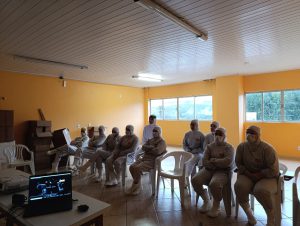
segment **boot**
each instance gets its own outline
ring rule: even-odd
[[[213,201],[213,205],[209,212],[207,214],[208,216],[214,218],[218,216],[220,212],[220,202],[219,202],[215,200]]]
[[[199,211],[202,213],[206,213],[211,207],[211,203],[209,195],[207,189],[203,190],[203,192],[199,194],[203,200],[203,204],[200,208]]]
[[[133,183],[132,194],[132,195],[136,195],[140,194],[141,190],[141,182],[137,183],[138,184]]]
[[[85,172],[87,169],[89,167],[93,164],[91,163],[93,162],[89,161],[87,162],[83,165],[79,167],[79,171],[81,172]]]
[[[248,224],[251,225],[255,225],[257,222],[254,216],[251,208],[250,207],[249,202],[245,202],[247,203],[242,203],[240,204],[247,216],[248,220]]]
[[[59,162],[54,161],[52,164],[52,172],[58,172],[58,168]]]
[[[267,225],[265,226],[275,226],[275,220],[274,209],[267,209],[266,211],[265,209],[267,216]]]
[[[100,169],[98,169],[98,177],[96,178],[96,182],[102,182],[102,168]]]

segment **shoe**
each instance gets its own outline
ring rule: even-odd
[[[95,180],[96,183],[101,183],[102,182],[102,178],[101,177],[97,177]]]
[[[209,211],[211,208],[211,201],[207,190],[206,189],[200,194],[199,194],[203,200],[203,204],[200,208],[199,210],[201,213],[205,213]]]
[[[113,179],[105,183],[105,186],[114,186],[118,185],[118,183],[117,179]]]
[[[47,151],[47,155],[53,155],[57,153],[57,149],[54,149]]]
[[[213,205],[209,212],[207,214],[208,216],[213,218],[217,217],[220,213],[220,203],[215,201],[213,201]]]
[[[137,195],[141,193],[141,183],[140,182],[137,184],[133,184],[135,185],[133,189],[131,194],[133,195]]]

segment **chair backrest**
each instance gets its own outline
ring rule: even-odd
[[[298,185],[297,187],[299,173],[300,171],[300,167],[298,167],[295,172],[293,186],[293,192],[292,190],[293,196],[293,226],[297,226],[300,225],[300,203],[298,191]]]
[[[186,162],[190,160],[194,157],[193,154],[189,153],[190,152],[180,151],[175,151],[173,152],[168,153],[168,156],[173,156],[175,160],[174,169],[175,170],[180,170],[184,168],[185,161]]]
[[[11,153],[12,151],[13,155],[14,156],[15,156],[14,151],[15,141],[10,141],[12,142],[6,142],[0,143],[0,164],[4,163],[8,163],[9,161],[8,157],[6,153]]]
[[[279,163],[279,168],[281,175],[285,175],[288,170],[288,167],[284,164],[280,162]]]

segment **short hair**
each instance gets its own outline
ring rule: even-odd
[[[156,119],[156,115],[153,115],[153,114],[149,116],[149,120],[151,118],[152,119]]]

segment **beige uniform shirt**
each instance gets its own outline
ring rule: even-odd
[[[254,144],[247,142],[241,143],[237,148],[236,157],[235,161],[238,168],[238,172],[241,174],[244,174],[246,170],[252,173],[262,172],[265,178],[273,178],[279,176],[279,167],[277,154],[273,147],[267,143],[259,140]]]

